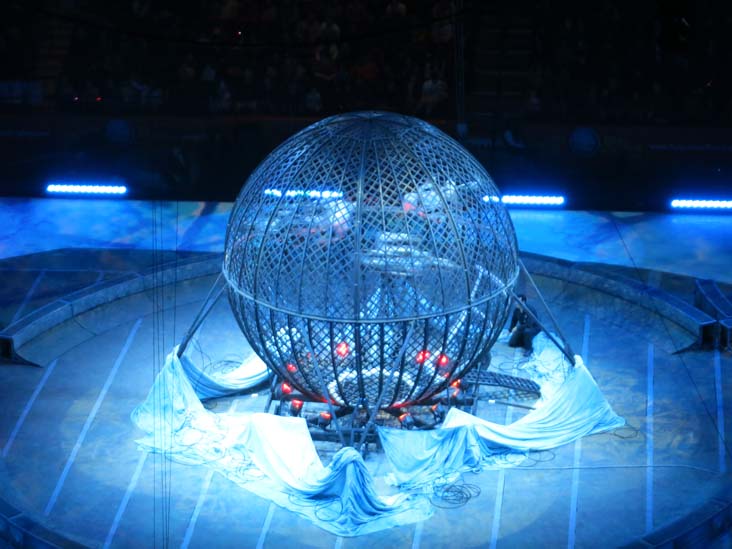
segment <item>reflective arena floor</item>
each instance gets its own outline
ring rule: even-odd
[[[229,204],[4,199],[0,203],[0,330],[17,344],[18,355],[41,366],[0,363],[0,546],[35,542],[37,546],[190,547],[613,547],[636,543],[652,546],[688,530],[732,502],[732,373],[731,351],[694,344],[706,336],[694,328],[695,278],[715,280],[722,294],[732,298],[732,220],[729,216],[634,214],[514,210],[512,215],[526,264],[576,353],[581,354],[607,400],[628,426],[615,432],[591,436],[551,451],[537,452],[517,467],[464,474],[460,482],[478,489],[458,505],[435,499],[435,515],[424,522],[354,538],[340,538],[321,530],[298,515],[254,495],[204,467],[163,463],[161,456],[139,452],[135,440],[142,435],[130,421],[130,411],[145,398],[164,356],[181,338],[200,307],[219,269]],[[246,346],[225,301],[219,302],[203,329],[211,343],[203,352],[245,355]],[[208,403],[211,410],[263,411],[269,394],[266,386],[237,396]],[[500,341],[493,350],[491,368],[520,375],[527,360]],[[516,418],[525,410],[482,399],[477,406],[478,416],[504,424]],[[366,461],[384,494],[390,490],[383,478],[389,471],[382,454],[373,446]],[[321,457],[326,464],[334,447],[320,443]],[[719,538],[715,547],[730,547],[730,536]]]

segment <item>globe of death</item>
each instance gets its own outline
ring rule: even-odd
[[[396,408],[426,400],[486,359],[507,318],[511,292],[518,275],[517,243],[513,226],[497,189],[487,172],[461,145],[435,127],[412,117],[380,112],[358,112],[329,117],[302,130],[273,151],[251,175],[237,198],[228,223],[223,270],[231,307],[242,330],[255,351],[279,377],[311,399],[331,402],[337,406]]]

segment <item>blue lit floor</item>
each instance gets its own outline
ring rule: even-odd
[[[149,292],[132,295],[74,317],[28,342],[23,352],[46,367],[0,366],[0,495],[30,521],[90,546],[143,547],[165,542],[194,547],[489,547],[599,547],[625,544],[696,509],[728,481],[732,462],[723,445],[732,438],[732,355],[707,351],[673,355],[666,327],[644,316],[635,305],[571,284],[537,279],[573,347],[583,355],[611,405],[639,432],[626,440],[606,433],[541,455],[531,467],[466,475],[466,481],[480,485],[481,495],[458,510],[439,509],[431,520],[358,538],[338,539],[295,515],[254,496],[200,467],[170,464],[167,490],[161,484],[162,461],[139,453],[133,440],[141,434],[130,423],[129,411],[143,399],[150,386],[153,357],[174,344],[197,311],[212,276],[179,283],[161,323],[167,330],[160,341],[161,319],[152,314],[154,302]],[[18,200],[0,199],[0,327],[16,322],[55,299],[113,278],[142,272],[152,264],[154,211],[150,203],[112,200]],[[514,210],[512,214],[523,251],[578,261],[598,262],[650,270],[639,275],[688,299],[690,279],[662,273],[675,273],[732,283],[732,216],[688,214],[663,215]],[[230,204],[167,203],[160,210],[162,247],[188,252],[221,252]],[[261,410],[263,397],[239,399],[236,410]],[[492,419],[507,412],[483,404],[478,415]],[[383,462],[370,462],[377,473],[384,474]]]
[[[574,261],[598,262],[670,272],[732,283],[732,214],[675,213],[671,214],[591,212],[578,211],[513,209],[511,213],[522,250]],[[17,199],[0,199],[0,259],[62,248],[117,248],[148,249],[152,247],[153,210],[149,202],[127,200]],[[230,203],[164,202],[157,215],[163,231],[157,236],[161,248],[191,251],[222,251]]]

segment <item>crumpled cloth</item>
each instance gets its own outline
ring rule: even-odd
[[[177,461],[193,464],[206,464],[249,491],[304,516],[320,527],[339,536],[355,536],[428,519],[433,511],[428,499],[414,488],[428,489],[435,481],[443,481],[464,471],[493,466],[509,466],[520,462],[528,451],[553,448],[573,441],[583,436],[623,426],[624,420],[614,413],[579,357],[563,383],[555,386],[537,408],[509,425],[495,424],[452,407],[439,430],[413,431],[378,427],[378,434],[393,472],[392,480],[402,491],[386,497],[377,493],[372,476],[359,453],[348,446],[337,452],[327,467],[323,465],[317,453],[304,418],[285,417],[261,413],[214,413],[205,409],[193,388],[174,349],[168,356],[145,401],[132,411],[132,421],[147,434],[137,442],[145,450],[162,453]],[[561,352],[544,349],[538,355],[545,369],[563,366]]]
[[[262,413],[239,413],[217,414],[205,409],[194,391],[174,350],[168,357],[145,401],[132,412],[132,421],[148,435],[137,442],[146,451],[164,453],[174,460],[192,464],[205,464],[214,468],[236,483],[258,495],[304,516],[322,528],[339,536],[355,536],[427,519],[434,513],[428,500],[422,496],[403,493],[387,496],[378,495],[374,485],[374,480],[360,454],[354,448],[346,447],[336,453],[327,467],[323,465],[317,453],[304,418],[285,417]]]

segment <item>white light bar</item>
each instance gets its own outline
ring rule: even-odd
[[[732,200],[708,200],[686,199],[673,199],[670,204],[672,208],[683,209],[732,209]]]
[[[92,184],[49,183],[46,188],[47,193],[72,194],[92,194],[115,195],[125,194],[127,190],[126,186],[122,185]]]
[[[286,191],[283,193],[280,189],[265,189],[263,193],[267,196],[281,197],[284,193],[285,197],[291,198],[303,196],[306,196],[310,198],[323,198],[327,199],[334,198],[343,198],[343,192],[326,190],[325,191],[292,189]]]
[[[565,200],[563,196],[529,195],[503,195],[500,199],[501,202],[505,204],[516,205],[551,206],[560,206],[564,204]],[[499,202],[499,196],[486,196],[483,197],[483,201],[488,202]]]

